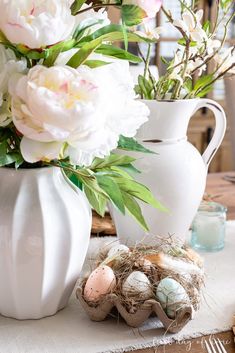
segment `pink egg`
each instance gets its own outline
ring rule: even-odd
[[[113,271],[110,267],[106,266],[100,266],[92,272],[89,277],[86,283],[84,290],[84,299],[87,301],[92,302],[97,302],[102,296],[107,294],[111,292],[115,286],[116,284],[116,279]]]

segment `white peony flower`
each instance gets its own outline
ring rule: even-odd
[[[23,44],[31,48],[38,48],[54,44],[70,37],[73,31],[75,23],[75,18],[71,15],[70,4],[68,0],[0,0],[0,29],[5,34],[9,41],[15,44]]]
[[[182,15],[182,19],[178,19],[173,22],[174,26],[181,28],[188,36],[191,40],[196,42],[201,43],[207,39],[207,36],[205,31],[203,30],[201,22],[203,15],[203,10],[198,11],[193,15],[190,11],[186,9],[183,13]]]
[[[10,91],[13,97],[12,105],[13,121],[16,127],[23,135],[21,146],[21,151],[25,160],[32,163],[45,159],[58,159],[63,152],[63,157],[69,156],[71,163],[78,165],[90,165],[94,157],[103,157],[109,154],[116,147],[121,134],[128,137],[133,137],[138,129],[147,119],[149,113],[148,109],[143,103],[136,101],[128,63],[119,61],[96,69],[91,69],[87,67],[80,67],[76,70],[66,66],[57,66],[49,68],[38,65],[31,69],[26,76],[17,76],[10,82]]]
[[[5,49],[5,47],[0,44],[0,126],[4,126],[8,125],[11,120],[11,115],[9,109],[9,105],[8,84],[9,80],[12,75],[18,72],[25,72],[27,65],[25,60],[16,61],[17,60],[13,51],[9,49]]]

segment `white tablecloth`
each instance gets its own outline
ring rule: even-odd
[[[148,320],[140,329],[132,329],[123,322],[118,322],[114,319],[109,319],[100,323],[91,322],[75,298],[72,296],[69,306],[55,316],[37,321],[18,321],[0,317],[0,353],[85,353],[124,352],[136,348],[151,347],[157,344],[165,343],[176,340],[201,336],[207,334],[225,331],[229,330],[232,325],[233,314],[235,314],[235,280],[234,276],[235,260],[235,222],[228,222],[227,227],[226,246],[224,250],[217,253],[205,254],[205,264],[207,276],[203,305],[200,311],[192,321],[177,335],[164,335],[164,332],[156,318]],[[97,240],[93,240],[93,245],[97,248]]]

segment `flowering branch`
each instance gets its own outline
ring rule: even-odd
[[[195,10],[197,3],[193,0],[190,5],[182,0],[178,0],[181,5],[182,10],[180,19],[174,19],[170,11],[169,11],[162,5],[162,12],[166,15],[167,19],[182,36],[178,43],[179,45],[172,61],[167,63],[166,74],[158,79],[156,86],[156,95],[157,99],[165,99],[165,97],[173,99],[179,99],[180,97],[191,98],[207,94],[217,80],[227,74],[235,74],[234,66],[235,60],[234,51],[230,49],[224,50],[228,32],[228,27],[235,15],[234,11],[230,14],[234,2],[232,1],[225,3],[221,1],[217,2],[217,11],[216,20],[211,32],[212,24],[208,21],[202,24],[203,14],[203,10]],[[208,70],[208,66],[212,61],[216,61],[220,64],[212,74],[207,74]],[[225,19],[223,39],[220,41],[215,39],[217,34]],[[196,73],[199,79],[198,83],[192,79]],[[223,16],[219,20],[219,14],[221,8],[223,12]]]

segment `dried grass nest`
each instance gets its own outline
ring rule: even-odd
[[[96,307],[100,306],[107,301],[107,297],[113,294],[117,297],[120,304],[126,309],[128,313],[134,314],[142,307],[145,301],[132,293],[128,296],[123,294],[122,289],[123,283],[130,274],[135,271],[141,271],[147,276],[151,284],[151,289],[153,294],[152,299],[156,299],[156,290],[161,280],[167,277],[176,280],[185,290],[189,297],[192,306],[195,311],[199,309],[201,298],[201,290],[204,286],[205,275],[202,258],[194,251],[189,247],[180,245],[180,242],[174,238],[169,236],[168,238],[164,238],[156,237],[155,242],[159,245],[147,246],[139,244],[132,248],[130,248],[130,252],[117,254],[112,257],[108,257],[109,247],[102,249],[97,258],[96,266],[105,265],[111,267],[114,272],[116,279],[116,285],[112,292],[107,295],[102,296],[98,302],[88,302],[89,307]],[[81,294],[88,278],[88,276],[80,281]]]

